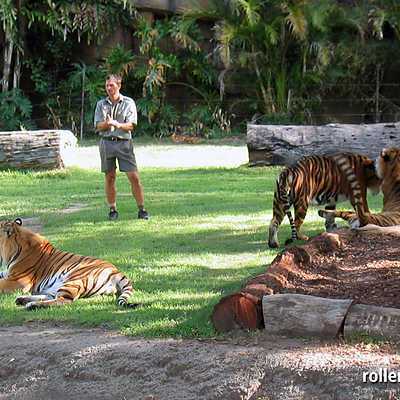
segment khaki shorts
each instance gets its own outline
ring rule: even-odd
[[[116,160],[118,160],[118,164],[120,172],[126,172],[137,171],[136,161],[133,149],[133,142],[131,139],[127,140],[123,140],[113,141],[102,138],[99,144],[99,148],[101,160],[101,171],[105,173],[109,172],[116,169]]]

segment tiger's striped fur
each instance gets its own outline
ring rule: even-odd
[[[376,161],[376,169],[378,176],[382,179],[383,207],[382,212],[374,214],[370,213],[366,204],[366,200],[362,196],[359,184],[347,162],[347,160],[337,156],[337,162],[340,168],[346,176],[352,189],[353,195],[355,199],[355,211],[334,211],[320,210],[318,215],[329,219],[338,217],[348,221],[351,227],[355,228],[371,224],[384,227],[398,225],[400,224],[400,148],[390,148],[388,149],[383,149]]]
[[[306,240],[306,236],[300,234],[300,228],[306,215],[310,203],[314,202],[320,205],[327,204],[326,209],[335,210],[335,206],[338,201],[348,199],[355,206],[350,185],[336,163],[334,156],[314,156],[301,158],[295,165],[285,168],[280,174],[276,184],[273,206],[273,217],[269,226],[268,246],[272,248],[279,247],[278,236],[278,228],[287,214],[291,228],[291,238],[285,242],[290,242],[299,238]],[[361,196],[366,199],[367,188],[375,192],[379,192],[380,181],[376,174],[374,164],[368,157],[356,154],[346,153],[340,155],[347,160],[357,179],[360,184]],[[328,218],[326,222],[326,229],[331,230],[334,226],[334,218]],[[290,209],[293,205],[295,217],[294,221]]]
[[[43,237],[23,227],[20,218],[13,221],[0,221],[0,262],[5,271],[0,272],[0,293],[12,292],[19,289],[26,293],[30,292],[31,296],[21,296],[16,299],[16,305],[23,305],[28,309],[32,309],[70,303],[79,298],[89,297],[104,294],[117,294],[117,305],[124,307],[135,307],[136,305],[127,302],[133,291],[131,282],[111,263],[95,258],[82,256],[56,249]]]

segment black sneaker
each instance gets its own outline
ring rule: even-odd
[[[109,220],[114,221],[118,219],[118,211],[114,208],[110,208],[109,216]]]
[[[147,220],[149,219],[149,215],[147,211],[143,209],[139,209],[138,214],[138,219],[143,219]]]

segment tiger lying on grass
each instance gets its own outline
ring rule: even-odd
[[[352,228],[360,227],[371,224],[383,227],[398,225],[400,224],[400,148],[390,148],[388,149],[383,149],[376,162],[376,167],[377,175],[382,179],[382,183],[381,187],[383,195],[383,210],[379,213],[373,214],[369,212],[366,203],[366,199],[363,198],[359,184],[348,164],[347,160],[339,156],[337,158],[337,162],[340,168],[346,176],[349,183],[350,183],[355,201],[355,208],[356,212],[350,211],[337,211],[319,210],[319,215],[327,220],[337,217],[347,220]]]
[[[314,202],[320,205],[327,204],[326,209],[334,210],[336,202],[347,199],[355,206],[349,183],[339,168],[333,156],[309,156],[301,159],[293,166],[285,168],[280,174],[276,186],[273,205],[273,217],[270,223],[268,243],[269,247],[274,248],[279,247],[278,236],[278,229],[285,215],[287,215],[291,226],[291,237],[286,243],[299,239],[307,240],[306,236],[300,234],[300,228],[306,215],[310,203]],[[366,200],[367,188],[378,194],[381,181],[376,175],[374,162],[366,156],[348,153],[344,153],[339,156],[346,159],[360,185],[360,191],[365,211],[369,212]],[[326,229],[331,230],[334,226],[334,218],[327,218]],[[294,222],[290,209],[293,204],[295,216]]]
[[[26,292],[30,292],[32,296],[21,296],[16,299],[16,305],[23,305],[29,310],[56,305],[62,305],[70,303],[79,298],[105,294],[117,294],[117,305],[124,307],[134,307],[138,305],[127,302],[133,291],[131,283],[113,264],[99,259],[82,256],[56,249],[43,237],[23,227],[21,219],[18,218],[14,221],[0,221],[0,264],[7,269],[0,272],[0,293],[12,292],[20,289]]]

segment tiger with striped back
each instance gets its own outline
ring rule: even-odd
[[[287,214],[291,228],[291,238],[287,240],[286,244],[298,239],[307,240],[308,238],[300,233],[300,228],[303,222],[310,204],[326,205],[326,210],[335,210],[336,202],[348,199],[354,207],[354,201],[349,183],[339,168],[333,156],[323,156],[315,155],[302,158],[292,166],[284,169],[280,174],[276,184],[273,205],[273,217],[269,226],[268,246],[272,248],[279,247],[278,236],[278,228]],[[360,185],[361,197],[365,200],[363,204],[367,207],[366,197],[367,189],[378,194],[381,181],[377,176],[375,169],[374,162],[366,156],[349,153],[344,153],[340,155],[347,160],[350,167],[354,172],[356,178]],[[328,231],[335,227],[334,218],[328,218],[325,225]],[[294,209],[294,221],[290,209],[292,205]]]
[[[352,228],[356,228],[371,224],[384,227],[400,225],[400,148],[383,149],[376,161],[376,167],[377,175],[382,179],[383,207],[382,211],[376,214],[370,213],[366,204],[366,199],[363,198],[359,184],[347,162],[347,160],[339,156],[337,158],[338,165],[345,175],[351,187],[355,201],[355,208],[356,212],[350,211],[339,211],[319,210],[319,215],[327,220],[337,217],[347,220]]]
[[[98,259],[74,254],[56,249],[43,237],[23,227],[21,218],[14,221],[0,221],[0,262],[5,271],[0,271],[0,293],[7,293],[19,290],[32,295],[16,297],[16,304],[24,306],[29,310],[57,305],[59,306],[67,304],[81,298],[105,294],[117,294],[117,305],[124,307],[134,307],[138,305],[127,302],[133,291],[131,282],[111,263]]]

